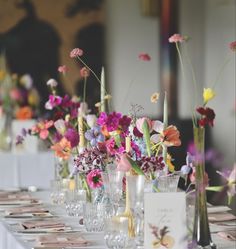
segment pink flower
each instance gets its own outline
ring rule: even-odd
[[[79,57],[83,55],[83,50],[78,48],[74,48],[70,53],[70,57],[73,58]]]
[[[152,128],[152,122],[149,118],[143,117],[144,118],[139,118],[136,122],[136,126],[139,132],[143,134],[143,127],[144,121],[146,121],[149,127],[149,131],[151,132]]]
[[[80,73],[81,77],[86,78],[90,75],[90,72],[88,68],[87,67],[83,67],[80,71]]]
[[[229,44],[229,46],[232,51],[236,51],[236,41],[232,42]]]
[[[172,43],[182,42],[185,41],[185,38],[179,34],[175,34],[173,35],[169,38],[169,42]]]
[[[11,99],[16,100],[16,101],[21,99],[21,93],[17,88],[13,88],[10,92],[10,95]]]
[[[121,154],[119,159],[116,162],[117,166],[117,170],[119,171],[123,171],[126,172],[130,170],[132,166],[131,165],[129,161],[128,160],[128,155],[126,154]]]
[[[45,107],[47,110],[51,110],[55,107],[60,105],[62,102],[62,98],[59,96],[54,95],[50,95],[49,98],[49,100],[45,103]]]
[[[87,176],[87,182],[90,188],[95,189],[101,187],[103,184],[101,175],[101,171],[99,169],[95,169],[91,171]]]
[[[32,136],[34,134],[39,134],[39,137],[44,140],[48,138],[49,134],[49,133],[48,129],[52,127],[54,123],[52,120],[48,121],[47,120],[45,121],[40,122],[31,128],[31,132]]]
[[[140,60],[145,61],[150,61],[151,59],[151,57],[146,53],[140,53],[142,54],[138,54],[140,55],[138,56]]]
[[[58,72],[65,74],[68,70],[68,69],[66,65],[62,65],[58,67]]]

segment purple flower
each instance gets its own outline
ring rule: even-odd
[[[79,136],[78,132],[74,129],[73,128],[69,128],[66,132],[65,134],[65,138],[71,143],[71,147],[76,147],[78,145],[79,141]]]
[[[106,113],[105,112],[101,112],[100,115],[97,120],[97,124],[101,126],[106,125],[107,119],[108,118]]]
[[[122,116],[122,115],[123,114],[114,112],[110,114],[109,115],[107,119],[107,122],[106,123],[107,129],[109,132],[117,130],[119,125],[119,122]]]
[[[190,173],[192,166],[193,168],[194,157],[188,152],[187,151],[186,161],[186,165],[183,165],[181,168],[181,173],[184,175],[188,175]]]
[[[16,143],[14,144],[18,145],[23,143],[24,139],[24,137],[20,135],[17,135],[16,138]]]
[[[89,130],[85,132],[85,138],[91,142],[89,143],[93,146],[96,146],[97,144],[105,141],[105,137],[104,136],[101,132],[101,128],[99,126],[95,126],[93,127]]]
[[[141,170],[145,173],[153,173],[159,170],[162,170],[165,166],[163,159],[163,157],[156,157],[152,156],[152,157],[145,156],[141,158],[141,160],[137,163],[141,165],[140,166]]]
[[[50,99],[46,102],[45,107],[47,110],[51,110],[55,107],[60,105],[62,102],[62,98],[60,96],[50,95],[49,98]]]
[[[129,116],[124,115],[119,121],[119,126],[120,124],[121,128],[124,132],[128,130],[129,127],[131,122],[131,118],[127,117]]]

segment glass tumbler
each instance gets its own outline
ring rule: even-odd
[[[180,177],[181,176],[177,173],[173,173],[173,174],[166,175],[162,175],[158,177],[157,185],[160,192],[177,192],[178,184]]]

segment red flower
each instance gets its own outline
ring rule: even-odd
[[[139,59],[143,61],[150,61],[151,59],[151,57],[146,53],[143,53],[139,54]]]
[[[200,107],[196,109],[199,114],[201,114],[201,118],[198,121],[199,126],[202,127],[206,127],[204,126],[209,125],[213,127],[214,124],[215,114],[214,110],[210,108],[206,107],[207,108],[201,107]]]

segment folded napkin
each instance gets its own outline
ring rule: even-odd
[[[22,225],[24,229],[53,229],[55,228],[57,230],[64,230],[65,226],[65,224],[57,221],[47,220],[34,220],[30,221],[26,221],[20,224]]]
[[[69,235],[55,235],[41,236],[39,237],[39,241],[40,245],[51,247],[77,247],[84,246],[90,244],[84,238],[77,235],[71,235],[67,234]]]
[[[236,220],[236,216],[234,216],[234,215],[230,213],[225,212],[223,213],[212,213],[208,215],[208,218],[210,222],[216,222],[231,221]]]
[[[24,207],[19,207],[8,209],[5,211],[6,216],[7,215],[12,215],[29,214],[35,214],[48,213],[49,211],[42,207],[38,206],[26,206]]]
[[[226,231],[218,232],[218,235],[223,238],[227,240],[234,241],[236,241],[236,230],[228,230]]]

